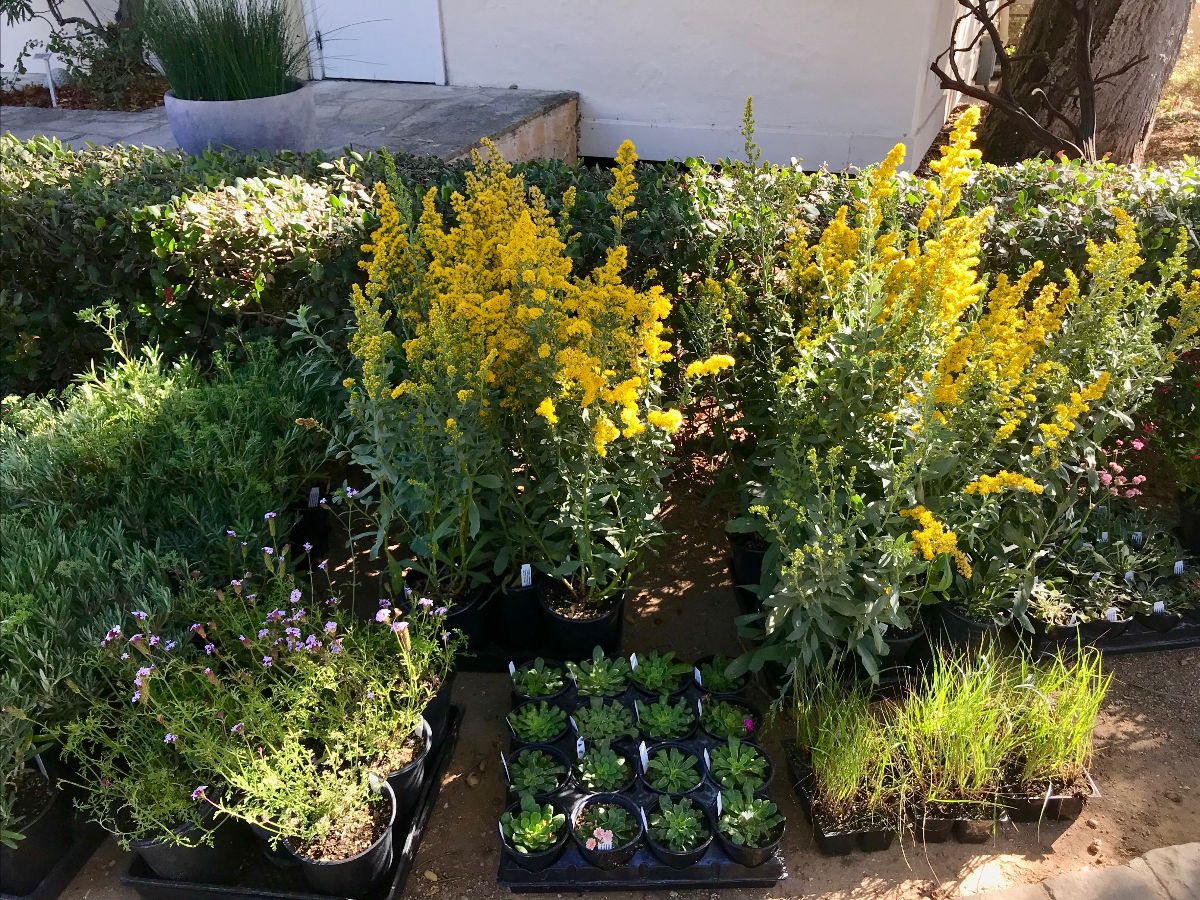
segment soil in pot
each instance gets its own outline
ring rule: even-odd
[[[348,820],[339,822],[329,835],[319,841],[291,845],[300,863],[301,870],[309,885],[319,891],[345,897],[362,896],[383,880],[391,869],[394,857],[393,834],[396,806],[390,785],[385,784],[382,798],[360,810]]]
[[[191,827],[179,831],[180,836],[197,843],[191,846],[163,841],[133,841],[131,846],[158,877],[168,880],[194,882],[231,883],[239,873],[246,844],[244,829],[239,821],[222,815],[215,822],[211,835],[211,845],[199,842],[199,829]]]
[[[626,594],[622,591],[606,599],[598,605],[583,598],[569,586],[556,579],[546,579],[541,582],[540,601],[543,637],[552,652],[563,659],[577,660],[589,658],[594,647],[599,646],[606,653],[616,653],[620,640],[621,618]]]
[[[903,661],[910,653],[915,645],[925,637],[925,630],[923,621],[920,617],[916,616],[911,627],[904,629],[890,626],[885,632],[883,637],[884,643],[888,649],[888,653],[883,662],[889,665],[895,665]]]
[[[1028,786],[1003,792],[1000,799],[1013,821],[1022,822],[1053,821],[1070,821],[1076,819],[1082,812],[1087,801],[1101,796],[1099,790],[1090,774],[1085,773],[1068,786],[1053,784],[1042,790]]]
[[[67,805],[64,795],[35,769],[27,769],[19,776],[14,792],[15,800],[14,819],[21,824],[17,828],[25,837],[14,850],[0,845],[0,891],[18,895],[30,894],[65,854],[71,844],[71,832]]]
[[[587,861],[601,869],[611,869],[629,862],[636,852],[644,833],[640,810],[634,802],[620,794],[602,793],[583,798],[574,807],[571,817],[572,833],[581,853]]]
[[[380,773],[387,773],[386,778],[393,791],[397,807],[395,818],[402,824],[406,823],[418,799],[425,778],[425,763],[433,746],[432,727],[423,718],[413,733],[396,736],[381,752],[372,765],[373,770]]]

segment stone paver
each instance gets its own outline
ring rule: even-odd
[[[347,148],[365,150],[385,147],[392,151],[436,155],[450,160],[465,155],[485,137],[495,138],[510,159],[552,157],[574,160],[577,143],[578,95],[564,92],[393,83],[325,80],[314,82],[319,147],[335,154]],[[54,136],[77,148],[89,141],[100,144],[124,143],[175,148],[162,108],[136,112],[46,109],[0,106],[0,128],[24,139],[39,135]]]
[[[1200,900],[1200,842],[1153,850],[1123,866],[1091,868],[1052,878],[1039,885],[1027,885],[981,894],[977,900]]]

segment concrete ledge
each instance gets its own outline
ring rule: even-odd
[[[1200,900],[1200,843],[1190,843],[1151,851],[1123,866],[1107,868],[1093,868],[1052,878],[1039,885],[1025,885],[981,894],[978,900]]]

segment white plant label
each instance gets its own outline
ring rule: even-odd
[[[638,748],[639,756],[644,772],[648,770],[649,758],[646,743],[641,741]]]
[[[498,821],[498,828],[501,838],[502,844],[507,844],[504,833],[503,828],[503,824]]]
[[[711,765],[709,752],[706,747],[703,751],[703,758],[706,771],[710,769]]]
[[[586,752],[586,747],[584,739],[581,736],[577,738],[576,744],[577,758],[582,758]]]
[[[723,813],[723,797],[722,792],[719,791],[716,796],[716,810],[719,818]]]
[[[411,588],[406,585],[404,588],[404,595],[406,599],[411,599],[412,593]]]
[[[1152,608],[1152,612],[1155,614],[1164,614],[1166,610],[1164,601],[1160,600],[1159,601],[1155,601]]]
[[[697,698],[696,703],[697,712],[698,716],[702,718],[703,714],[703,706],[702,699]]]
[[[516,671],[515,663],[511,659],[508,663],[508,670],[511,676],[515,677]]]
[[[1136,547],[1140,547],[1143,541],[1143,533],[1140,531],[1136,531],[1131,534],[1131,539],[1133,543]]]
[[[1177,560],[1174,564],[1173,571],[1176,576],[1180,576],[1184,573],[1185,565],[1184,560]]]
[[[43,778],[49,780],[50,778],[40,753],[34,755],[34,759],[36,766]]]
[[[694,676],[695,682],[698,686],[702,686],[702,678],[701,673],[698,667],[694,667]]]
[[[572,730],[579,734],[579,730],[575,720],[574,720],[573,716],[569,716],[568,718]]]
[[[1124,579],[1126,583],[1132,585],[1135,580],[1135,574],[1131,571],[1127,571],[1125,574]]]
[[[1101,533],[1099,540],[1100,543],[1106,543],[1109,538],[1109,532],[1105,531]]]
[[[310,492],[308,498],[308,508],[315,508],[319,506],[320,500],[320,489],[317,485],[310,489]]]
[[[635,717],[636,721],[640,724],[641,723],[640,712],[640,702],[636,701],[634,703]]]
[[[507,762],[507,761],[503,752],[501,752],[500,757],[505,775],[505,778],[507,782],[511,783],[511,776]]]
[[[636,669],[638,667],[638,663],[636,653],[630,654],[630,664],[632,669]]]
[[[1110,607],[1105,614],[1106,621],[1116,623],[1119,619],[1119,615],[1118,610],[1114,607]]]
[[[522,587],[530,587],[532,583],[532,572],[530,564],[526,563],[521,566],[520,573],[520,583]]]
[[[649,829],[647,818],[644,807],[639,806],[639,810],[641,817],[643,828],[647,833]]]

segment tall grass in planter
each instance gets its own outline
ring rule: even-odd
[[[307,44],[286,0],[146,0],[142,27],[148,48],[157,60],[176,97],[185,100],[230,101],[274,96],[294,90],[307,72]]]

